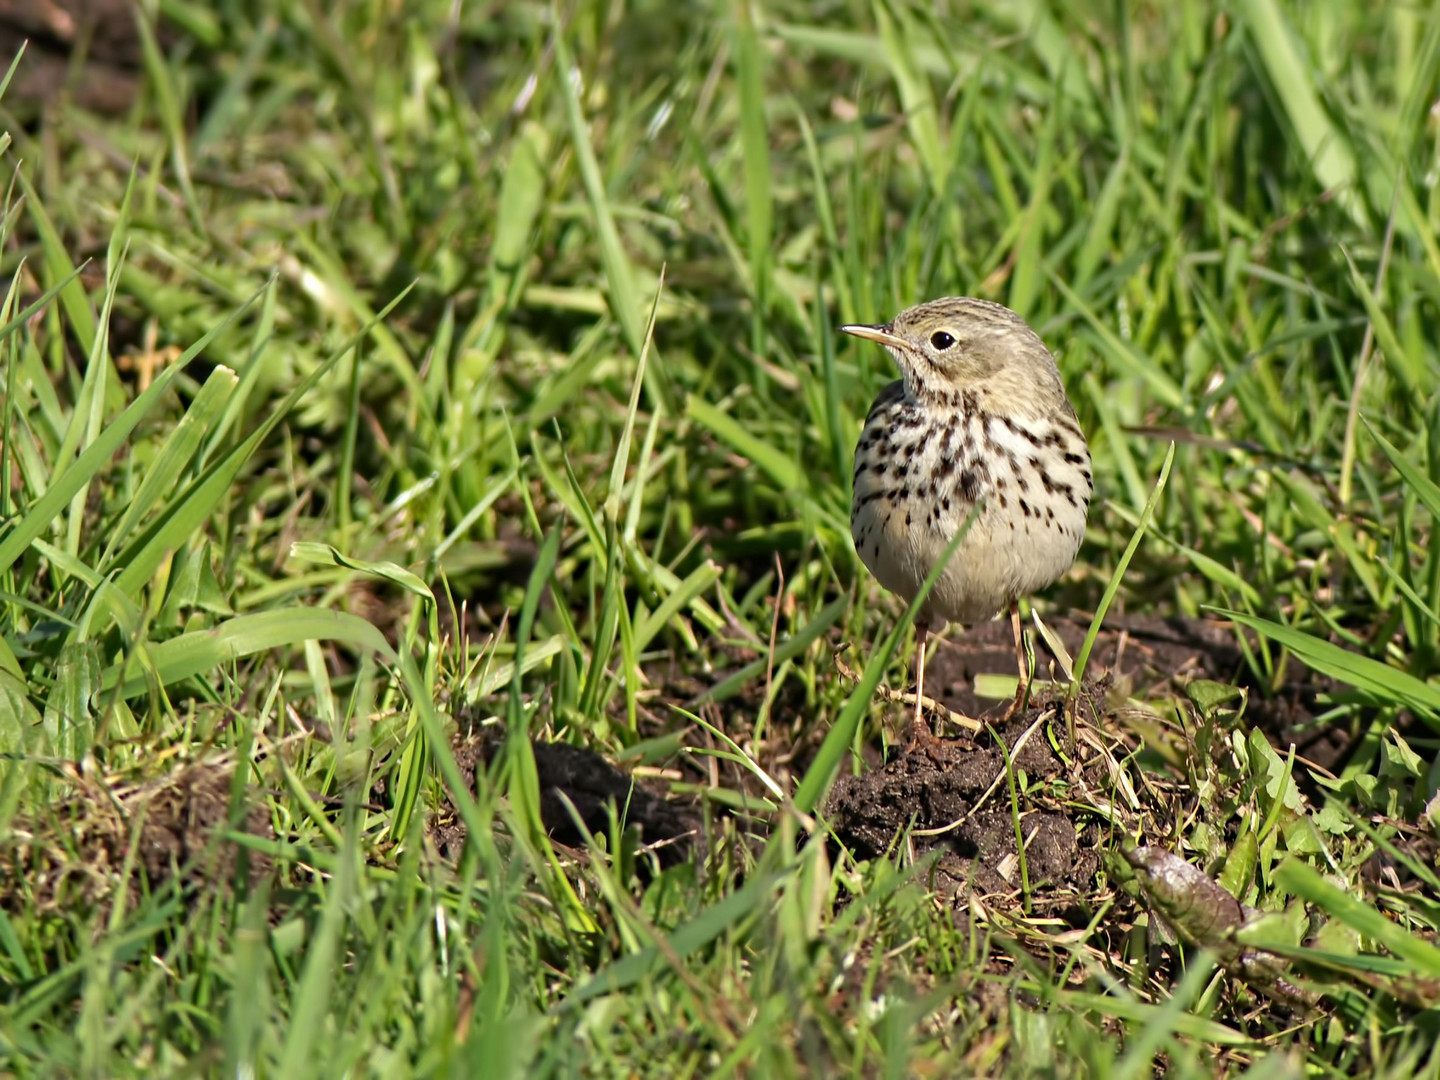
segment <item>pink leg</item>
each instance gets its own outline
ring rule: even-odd
[[[929,753],[938,748],[939,742],[923,719],[923,687],[925,660],[925,649],[929,634],[929,621],[923,618],[917,625],[916,664],[916,699],[914,720],[909,727],[905,747],[907,753],[920,748]]]
[[[922,725],[923,708],[922,703],[926,645],[929,632],[928,625],[922,624],[917,628],[916,662],[916,684],[915,725]]]
[[[1018,682],[1016,696],[1003,715],[1002,720],[1008,720],[1021,710],[1024,704],[1028,690],[1030,673],[1025,652],[1022,625],[1018,601],[1011,606],[1011,620],[1017,659]]]

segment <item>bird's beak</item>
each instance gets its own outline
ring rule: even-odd
[[[892,349],[904,349],[906,343],[890,332],[887,325],[875,326],[859,324],[839,327],[842,332],[856,337],[875,342]]]

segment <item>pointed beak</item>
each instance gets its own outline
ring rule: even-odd
[[[841,332],[860,338],[878,343],[891,349],[905,349],[905,342],[891,333],[887,325],[874,326],[861,324],[840,326]]]

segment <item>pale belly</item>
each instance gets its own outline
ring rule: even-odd
[[[1083,517],[1068,535],[1028,520],[1015,524],[1013,515],[981,510],[941,572],[922,609],[933,622],[951,621],[972,626],[1006,609],[1018,598],[1032,594],[1059,579],[1074,562],[1083,532]],[[908,602],[916,595],[933,567],[940,562],[965,519],[947,520],[940,524],[914,527],[915,507],[909,509],[912,527],[903,526],[907,505],[882,499],[857,512],[851,524],[862,561],[884,587]]]

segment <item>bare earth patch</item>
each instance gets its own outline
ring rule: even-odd
[[[1102,836],[1092,813],[1065,807],[1050,782],[1061,782],[1077,804],[1092,796],[1108,802],[1110,757],[1089,740],[1082,740],[1079,754],[1070,746],[1061,707],[1047,703],[1021,714],[999,731],[1005,752],[985,733],[974,740],[944,740],[937,749],[920,747],[903,752],[879,768],[839,778],[826,811],[837,839],[861,860],[883,856],[903,839],[917,856],[939,847],[944,853],[937,866],[935,888],[961,912],[971,896],[1017,896],[1027,887],[1035,901],[1050,907],[1065,907],[1094,886]],[[1024,865],[1019,852],[1010,780],[1016,782],[1019,817],[1024,842]],[[1066,761],[1055,751],[1066,744]]]
[[[626,829],[636,829],[643,844],[654,849],[661,865],[671,865],[691,856],[698,834],[698,821],[688,807],[667,801],[593,751],[564,743],[535,742],[531,743],[540,785],[542,823],[555,842],[572,847],[584,847],[584,835],[574,822],[577,814],[591,835],[608,834],[612,809],[622,815]],[[487,735],[457,738],[451,748],[469,791],[475,791],[476,771],[487,769],[495,754],[503,752],[503,737]],[[429,836],[441,855],[452,860],[460,857],[467,834],[466,827],[450,798],[430,817]]]
[[[1172,696],[1181,693],[1184,683],[1200,678],[1239,685],[1252,691],[1246,713],[1249,722],[1267,733],[1273,743],[1284,747],[1293,742],[1300,756],[1330,769],[1351,749],[1348,734],[1329,725],[1321,727],[1312,722],[1321,711],[1316,696],[1336,689],[1335,684],[1294,663],[1278,693],[1269,696],[1253,683],[1234,630],[1225,622],[1181,616],[1111,615],[1103,627],[1092,652],[1090,674],[1107,672],[1126,696]],[[995,708],[996,703],[974,696],[973,677],[985,673],[1014,674],[1015,664],[1010,626],[1002,619],[942,637],[927,667],[926,689],[954,710],[973,716]],[[1072,656],[1080,650],[1089,624],[1069,618],[1054,618],[1046,624],[1057,633]],[[1042,677],[1050,656],[1037,644],[1038,677]]]
[[[233,771],[229,766],[197,762],[157,779],[131,783],[114,777],[74,779],[69,792],[45,815],[15,823],[0,848],[0,902],[16,911],[26,906],[42,911],[108,906],[118,887],[126,888],[128,908],[141,896],[141,876],[152,892],[179,876],[182,889],[199,889],[225,885],[233,880],[241,853],[236,843],[222,835],[229,827]],[[236,829],[268,840],[274,836],[269,814],[257,801],[248,802]],[[272,860],[262,852],[246,850],[246,880],[253,886],[271,872]]]

